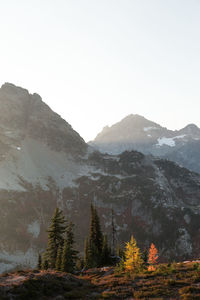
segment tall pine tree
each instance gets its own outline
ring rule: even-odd
[[[57,271],[60,271],[61,269],[62,258],[63,252],[63,247],[60,245],[58,249],[56,260],[56,264],[55,267]]]
[[[91,204],[91,214],[90,227],[90,231],[88,243],[87,248],[87,254],[88,256],[87,261],[88,267],[96,267],[101,266],[102,251],[103,241],[103,237],[100,224],[99,218],[95,207]]]
[[[108,236],[104,235],[103,242],[102,250],[101,259],[101,265],[103,266],[110,265],[111,263],[111,250],[109,246],[108,247],[107,237]]]
[[[103,237],[101,229],[100,222],[97,212],[96,208],[92,205],[91,206],[91,217],[90,234],[90,242],[92,242],[95,246],[96,247],[98,252],[101,253],[102,249],[103,239]]]
[[[114,220],[114,212],[112,208],[111,215],[111,223],[112,237],[112,254],[115,255],[115,243],[116,237],[115,239],[116,231]]]
[[[48,265],[48,261],[46,252],[45,252],[42,257],[42,261],[41,268],[43,270],[47,270],[49,266]]]
[[[40,252],[38,255],[38,260],[37,269],[40,270],[41,270],[42,266],[42,258]]]
[[[90,267],[91,263],[91,255],[89,242],[88,238],[86,238],[84,244],[84,267]]]
[[[48,266],[53,269],[55,268],[56,260],[59,246],[62,246],[64,241],[63,238],[63,234],[65,231],[66,226],[65,224],[66,222],[61,209],[60,211],[59,208],[56,208],[53,216],[51,222],[50,226],[47,232],[49,233],[48,236],[48,244],[46,252],[46,256],[48,261]]]
[[[70,222],[66,229],[66,238],[64,241],[64,246],[62,256],[61,270],[65,272],[73,273],[75,268],[77,257],[78,252],[74,249],[74,235],[73,230],[74,224],[71,222]]]

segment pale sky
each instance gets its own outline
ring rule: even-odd
[[[0,0],[0,84],[10,82],[28,89],[32,93],[37,92],[49,106],[63,117],[87,141],[93,139],[104,126],[113,124],[129,114],[140,114],[147,118],[171,129],[179,129],[189,123],[195,123],[200,127],[200,0]]]

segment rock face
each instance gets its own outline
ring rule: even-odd
[[[95,148],[105,153],[116,154],[122,153],[124,151],[129,150],[135,150],[140,151],[145,154],[149,154],[166,158],[172,160],[185,167],[193,171],[200,173],[200,128],[193,124],[190,124],[184,128],[178,131],[169,130],[138,115],[129,115],[121,121],[110,127],[105,127],[90,144]]]
[[[169,161],[155,158],[135,151],[127,152],[117,155],[103,154],[88,147],[81,137],[62,119],[45,104],[38,95],[31,95],[25,90],[10,84],[5,84],[0,90],[0,144],[0,202],[0,272],[17,267],[34,266],[37,261],[37,255],[46,247],[47,235],[46,230],[56,205],[62,208],[66,216],[76,224],[76,235],[77,247],[82,250],[85,237],[88,233],[91,201],[95,204],[98,210],[103,228],[111,238],[111,211],[114,210],[114,220],[116,228],[116,243],[126,241],[133,232],[141,247],[147,246],[153,241],[159,249],[161,258],[184,258],[195,257],[200,252],[200,175],[191,172]]]

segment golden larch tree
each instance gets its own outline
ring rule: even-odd
[[[133,236],[131,236],[131,238],[130,242],[127,242],[125,248],[125,258],[124,265],[126,270],[131,271],[139,271],[141,268],[143,264],[143,261],[141,257],[141,253],[139,248],[137,247],[137,243]]]

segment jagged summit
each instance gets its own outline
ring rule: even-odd
[[[129,150],[135,150],[142,151],[146,148],[148,143],[153,144],[153,142],[157,140],[161,134],[165,135],[166,134],[170,135],[170,131],[167,131],[167,129],[162,127],[158,124],[147,119],[142,116],[135,114],[130,114],[119,122],[115,124],[110,127],[105,127],[97,136],[94,141],[90,142],[90,144],[98,149],[98,150],[114,154],[118,154],[124,151]],[[148,149],[146,150],[145,154],[149,153]]]
[[[136,150],[146,154],[152,154],[156,156],[166,157],[194,171],[200,172],[200,156],[199,152],[200,144],[200,129],[194,124],[190,124],[180,130],[173,131],[163,127],[158,124],[147,119],[139,115],[130,114],[119,122],[109,127],[104,128],[90,144],[91,145],[101,151],[113,154],[118,154],[124,151]]]
[[[40,101],[44,103],[46,105],[42,100],[41,96],[37,93],[30,94],[28,90],[19,86],[16,86],[15,84],[7,82],[6,82],[1,86],[0,91],[4,93],[8,96],[9,94],[12,95],[12,94],[16,97],[14,97],[15,99],[18,95],[18,99],[20,102],[20,98],[22,102],[24,98],[24,101],[30,101],[30,97],[28,96],[33,96],[35,101]]]
[[[41,97],[37,93],[31,94],[27,90],[10,83],[5,83],[0,90],[0,103],[1,107],[0,114],[0,126],[1,134],[6,136],[8,135],[12,135],[11,132],[14,132],[15,138],[18,139],[18,143],[27,138],[32,138],[41,141],[57,151],[61,151],[73,153],[81,153],[85,151],[87,147],[84,141],[77,132],[74,131],[70,125],[57,114],[51,110],[49,106],[43,102]]]
[[[138,114],[130,114],[128,115],[121,120],[122,121],[128,121],[126,120],[130,121],[129,120],[135,121],[133,120],[147,120],[145,117]]]
[[[112,128],[118,125],[128,124],[138,126],[136,127],[141,127],[141,129],[145,128],[143,126],[149,125],[153,125],[157,127],[160,127],[160,125],[156,124],[157,123],[151,121],[140,115],[136,114],[131,114],[127,116],[120,121],[115,124],[109,127]]]
[[[28,90],[24,88],[20,87],[8,82],[5,82],[1,87],[1,91],[3,91],[7,93],[15,93],[15,96],[17,92],[21,93],[22,94],[29,94]]]
[[[130,114],[128,115],[121,120],[121,122],[126,121],[134,121],[147,122],[145,121],[151,122],[151,121],[145,118],[145,117],[138,114]]]
[[[124,139],[126,142],[130,142],[132,138],[133,139],[138,139],[142,138],[146,136],[146,132],[150,130],[161,129],[161,126],[153,122],[148,120],[142,116],[135,114],[130,114],[119,122],[109,127],[109,126],[104,127],[102,131],[97,136],[94,141],[98,143],[98,141],[103,142],[113,142],[120,141]]]
[[[144,117],[137,114],[131,114],[124,118],[118,123],[117,124],[121,126],[125,125],[126,126],[131,130],[133,129],[136,130],[141,130],[143,131],[145,127],[150,126],[152,126],[156,128],[162,127],[160,125],[156,124],[156,123],[149,120]],[[133,125],[134,127],[134,128],[132,127]],[[113,126],[115,126],[114,124]]]
[[[200,135],[200,128],[195,124],[188,124],[188,125],[184,127],[184,128],[179,131],[180,132],[187,134],[189,134],[196,135],[194,134]]]

